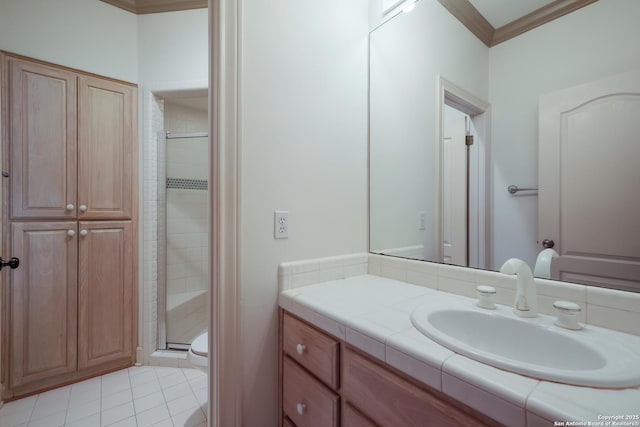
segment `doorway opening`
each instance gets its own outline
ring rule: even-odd
[[[438,84],[440,97],[437,110],[440,169],[438,187],[439,201],[439,230],[436,245],[439,251],[439,260],[446,263],[478,268],[487,268],[490,264],[490,243],[489,234],[490,180],[489,153],[490,105],[440,76]]]
[[[187,350],[195,338],[206,331],[208,322],[209,260],[208,230],[209,168],[208,102],[207,94],[191,93],[187,94],[166,94],[162,97],[163,111],[163,131],[158,133],[158,172],[157,177],[158,193],[157,218],[158,240],[158,349]]]

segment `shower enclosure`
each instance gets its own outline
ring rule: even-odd
[[[192,132],[174,133],[166,131],[158,134],[158,207],[157,211],[158,241],[158,294],[158,349],[187,349],[194,338],[207,330],[209,274],[208,220],[209,168],[208,160],[209,140],[207,132]]]

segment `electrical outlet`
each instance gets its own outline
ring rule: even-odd
[[[426,228],[426,212],[424,211],[420,211],[419,214],[419,230],[425,230]]]
[[[274,211],[274,239],[287,239],[289,231],[288,216],[288,211]]]

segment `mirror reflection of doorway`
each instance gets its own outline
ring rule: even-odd
[[[439,124],[441,169],[440,176],[440,232],[438,237],[439,255],[438,259],[445,263],[486,269],[490,264],[489,224],[490,214],[488,210],[490,172],[488,155],[489,151],[489,104],[479,99],[452,83],[440,77],[439,83],[440,95]]]
[[[468,215],[469,194],[468,189],[469,173],[469,148],[466,137],[470,132],[469,128],[470,124],[469,116],[462,112],[445,104],[443,118],[443,139],[442,144],[443,148],[442,155],[443,162],[442,177],[443,204],[442,233],[442,259],[444,263],[459,265],[468,265],[469,238]]]

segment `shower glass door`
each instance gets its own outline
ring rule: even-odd
[[[159,322],[159,347],[169,349],[187,349],[192,341],[199,335],[207,330],[208,316],[209,261],[208,232],[209,165],[208,161],[209,139],[207,133],[167,133],[163,144],[159,144],[159,159],[158,254],[158,291],[159,307],[164,306],[165,312],[164,322]]]

